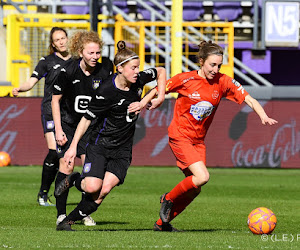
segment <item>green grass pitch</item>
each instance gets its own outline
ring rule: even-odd
[[[40,185],[41,171],[41,166],[19,167],[0,167],[0,248],[39,249],[183,249],[300,249],[300,170],[266,169],[209,169],[210,175],[210,182],[202,188],[202,192],[184,212],[172,221],[172,226],[185,231],[180,233],[158,232],[152,231],[153,224],[157,220],[160,206],[159,199],[160,195],[168,191],[183,178],[183,174],[175,167],[131,167],[124,185],[115,188],[92,216],[97,223],[96,227],[87,227],[79,223],[72,226],[77,232],[59,232],[55,231],[56,213],[55,207],[39,207],[36,201],[36,196]],[[275,213],[278,222],[273,234],[268,236],[252,235],[247,226],[247,215],[255,208],[261,206],[269,207]],[[80,200],[81,194],[73,187],[69,195],[67,210],[69,213]],[[80,171],[80,167],[76,167],[76,171]]]

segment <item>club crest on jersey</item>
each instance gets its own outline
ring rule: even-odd
[[[46,127],[48,128],[46,129],[53,129],[54,127],[54,121],[47,121]]]
[[[57,146],[57,150],[56,148],[57,153],[61,153],[62,151],[60,146]]]
[[[93,89],[97,89],[101,83],[103,81],[100,79],[94,79],[93,82]]]
[[[200,121],[209,116],[212,112],[214,107],[213,106],[210,102],[206,101],[201,101],[194,105],[191,105],[190,112],[190,113],[197,121],[201,120]]]
[[[217,99],[219,96],[219,92],[216,90],[214,90],[212,94],[212,98],[215,99]]]
[[[83,168],[83,172],[86,173],[90,172],[91,168],[91,163],[86,163]]]

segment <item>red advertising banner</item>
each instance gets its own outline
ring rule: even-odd
[[[220,105],[205,140],[207,151],[207,166],[214,167],[257,167],[284,168],[300,168],[300,101],[282,101],[278,100],[266,101],[260,101],[269,116],[280,122],[274,126],[264,126],[257,115],[245,104],[239,105],[224,99]],[[48,150],[44,139],[40,116],[41,98],[0,98],[0,151],[7,151],[11,156],[13,165],[41,165]],[[159,109],[151,111],[143,110],[137,123],[133,153],[133,160],[132,165],[160,166],[169,165],[176,165],[175,159],[168,145],[167,129],[172,119],[175,100],[166,100]]]

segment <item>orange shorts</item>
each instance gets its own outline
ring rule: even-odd
[[[180,140],[169,138],[169,144],[176,158],[178,167],[183,170],[190,166],[192,164],[196,162],[203,161],[206,166],[206,147],[204,143],[192,144],[190,141],[186,140]]]

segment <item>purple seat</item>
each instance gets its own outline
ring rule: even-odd
[[[113,2],[113,6],[114,5],[120,9],[127,14],[129,13],[129,8],[127,4],[127,1],[125,0],[121,1],[111,1]],[[114,10],[113,14],[114,12],[114,15],[117,14]]]
[[[197,1],[199,2],[194,2],[184,1],[183,4],[183,20],[187,21],[191,21],[199,19],[200,16],[204,13],[204,9],[202,3],[203,2]]]
[[[238,19],[238,18],[242,13],[243,11],[240,2],[214,2],[214,14],[217,14],[222,21],[233,21]]]
[[[72,5],[66,6],[62,6],[62,11],[67,14],[88,14],[89,12],[89,0],[61,0],[64,2],[80,2],[84,1],[86,2],[86,6],[70,6]]]
[[[137,12],[141,14],[142,15],[144,20],[149,20],[147,21],[151,20],[151,12],[143,7],[143,6],[138,3],[137,6]],[[163,15],[164,15],[164,12],[162,10],[157,8],[152,2],[147,2],[147,4],[148,6],[153,8],[158,12]],[[156,19],[158,19],[157,15],[155,18]]]

